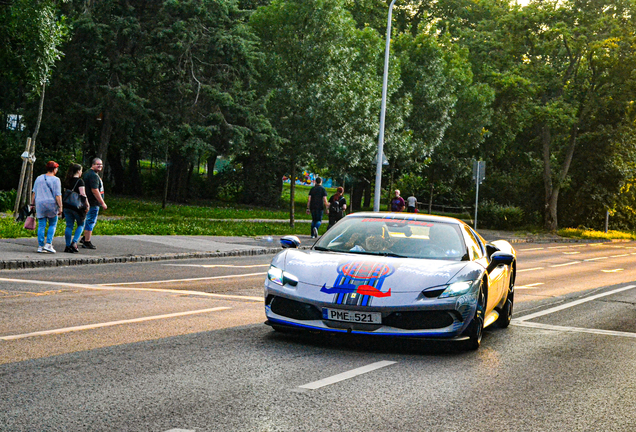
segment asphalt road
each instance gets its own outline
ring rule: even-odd
[[[0,430],[261,431],[378,431],[390,430],[460,431],[477,429],[511,431],[634,431],[636,404],[636,287],[636,243],[518,245],[519,266],[514,322],[508,330],[489,329],[478,352],[463,352],[450,344],[356,338],[323,338],[276,334],[263,324],[262,285],[270,256],[129,264],[93,265],[0,273]]]

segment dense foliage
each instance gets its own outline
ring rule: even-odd
[[[374,179],[388,0],[70,0],[0,0],[0,42],[0,153],[0,191],[17,188],[25,139],[36,131],[40,102],[44,102],[34,171],[39,172],[48,159],[86,163],[96,155],[106,160],[105,181],[110,191],[125,195],[166,197],[174,202],[211,198],[269,206],[281,206],[282,176],[295,177],[305,169],[332,178],[352,192],[353,208],[368,206]],[[466,208],[474,206],[473,160],[486,160],[487,176],[480,188],[484,214],[479,219],[488,225],[542,224],[551,231],[561,226],[601,227],[609,210],[615,228],[633,228],[636,224],[636,146],[634,130],[636,2],[598,0],[532,1],[524,6],[501,0],[399,0],[394,11],[384,152],[389,162],[383,172],[384,200],[395,186],[424,204]],[[22,116],[24,129],[7,121]]]

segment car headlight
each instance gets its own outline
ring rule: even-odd
[[[467,293],[473,285],[473,281],[463,281],[461,282],[456,282],[449,285],[447,287],[439,297],[440,298],[444,298],[460,296]]]
[[[297,286],[298,282],[299,281],[297,277],[274,266],[270,266],[270,267],[267,273],[267,276],[269,280],[279,285],[284,286],[284,285]]]

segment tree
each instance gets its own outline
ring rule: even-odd
[[[58,15],[57,2],[50,0],[31,1],[25,0],[17,0],[0,4],[0,22],[4,23],[0,30],[0,42],[3,48],[0,58],[0,80],[3,84],[0,101],[0,112],[7,110],[15,112],[24,112],[25,106],[23,96],[25,92],[29,100],[40,99],[34,118],[27,119],[33,129],[31,147],[32,152],[35,152],[36,140],[42,119],[46,85],[51,75],[53,67],[62,54],[59,48],[66,34],[66,28],[63,16]],[[24,164],[20,184],[18,193],[14,213],[16,213],[21,204],[26,201],[26,193],[30,188],[32,176],[32,165],[25,173]]]
[[[376,33],[371,29],[357,30],[349,13],[344,9],[342,0],[318,0],[309,2],[299,0],[283,1],[279,0],[257,10],[251,18],[251,24],[261,40],[261,46],[266,58],[261,74],[261,92],[268,95],[267,107],[269,118],[282,140],[282,152],[280,156],[287,164],[292,182],[290,209],[290,223],[294,225],[294,180],[297,169],[313,159],[317,165],[324,166],[331,164],[338,170],[344,170],[343,166],[355,167],[366,162],[373,148],[373,136],[377,130],[375,107],[379,106],[380,87],[377,69],[381,43]]]

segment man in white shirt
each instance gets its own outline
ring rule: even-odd
[[[407,212],[414,213],[416,212],[417,202],[416,196],[412,195],[407,198]]]

